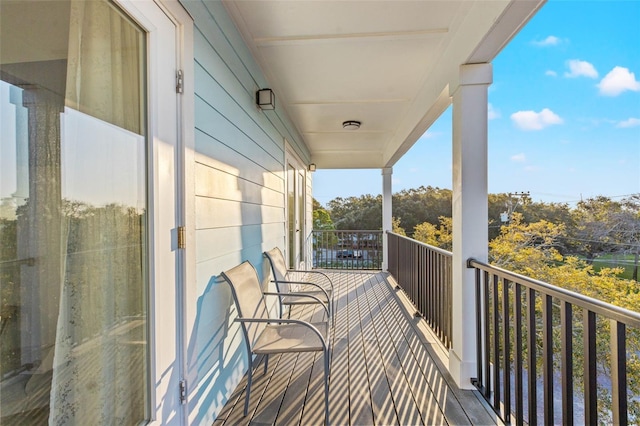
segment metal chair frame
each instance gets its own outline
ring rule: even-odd
[[[330,359],[329,322],[313,323],[297,319],[270,318],[265,296],[271,295],[281,297],[279,292],[262,292],[256,270],[250,262],[246,261],[241,264],[220,274],[229,284],[238,313],[238,317],[235,321],[241,324],[248,355],[248,378],[244,408],[244,416],[248,413],[253,371],[252,364],[253,353],[265,355],[264,368],[265,375],[268,367],[268,358],[270,354],[300,352],[322,352],[324,359],[325,417],[325,423],[329,426],[329,391]],[[294,297],[309,298],[314,302],[322,304],[329,319],[329,310],[319,298],[311,295],[298,294]],[[252,324],[256,325],[255,329],[249,330]],[[319,329],[324,328],[324,333]]]

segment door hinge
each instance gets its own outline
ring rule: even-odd
[[[177,229],[177,238],[178,236],[177,247],[179,249],[185,249],[186,247],[186,230],[184,226],[179,226]]]
[[[183,72],[182,70],[178,70],[176,74],[176,92],[180,94],[181,93],[183,93]]]
[[[182,379],[179,383],[180,400],[180,404],[183,405],[186,403],[186,380]]]

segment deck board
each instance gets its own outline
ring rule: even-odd
[[[496,418],[482,402],[476,392],[460,390],[455,385],[442,360],[443,350],[427,330],[423,320],[413,317],[413,311],[388,274],[363,271],[331,272],[330,275],[336,287],[337,306],[335,332],[332,338],[330,397],[331,425],[436,425],[459,424],[496,424]],[[267,373],[263,375],[263,365],[260,358],[254,362],[254,380],[248,417],[243,416],[244,392],[246,385],[246,376],[231,397],[214,424],[221,426],[242,424],[261,425],[297,425],[322,424],[324,420],[324,399],[323,362],[321,354],[302,353],[271,356]],[[299,306],[292,311],[292,317],[317,320],[322,313],[310,306]]]

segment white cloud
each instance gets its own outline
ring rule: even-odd
[[[595,68],[591,63],[584,61],[575,59],[567,61],[567,65],[570,71],[564,73],[564,77],[573,78],[582,76],[590,78],[598,78],[598,73]]]
[[[633,118],[633,117],[626,120],[620,122],[615,126],[618,128],[628,128],[640,126],[640,118]]]
[[[420,137],[426,139],[431,139],[441,135],[441,132],[439,132],[427,131]]]
[[[543,47],[550,46],[554,46],[559,44],[561,40],[558,37],[551,35],[542,40],[533,41],[532,44],[536,46]]]
[[[531,111],[519,111],[511,115],[511,120],[521,129],[527,131],[536,130],[540,130],[551,125],[562,124],[563,120],[556,114],[549,109],[545,108],[539,112]]]
[[[616,66],[605,76],[597,86],[600,90],[600,94],[607,96],[616,96],[627,90],[636,91],[640,91],[640,82],[636,80],[634,73],[630,72],[628,68]]]
[[[545,73],[546,76],[557,77],[557,72],[552,70],[547,70]]]
[[[511,161],[518,162],[525,162],[526,160],[525,154],[523,153],[518,153],[520,154],[516,154],[510,157]]]
[[[488,120],[491,120],[496,119],[501,117],[501,115],[499,111],[495,109],[494,108],[490,102],[488,105]]]

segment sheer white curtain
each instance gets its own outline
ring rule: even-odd
[[[62,129],[61,148],[62,272],[53,366],[49,424],[133,424],[146,417],[147,375],[146,305],[145,156],[143,85],[144,34],[110,3],[102,1],[71,0],[68,62],[65,101],[65,112],[61,115]]]

